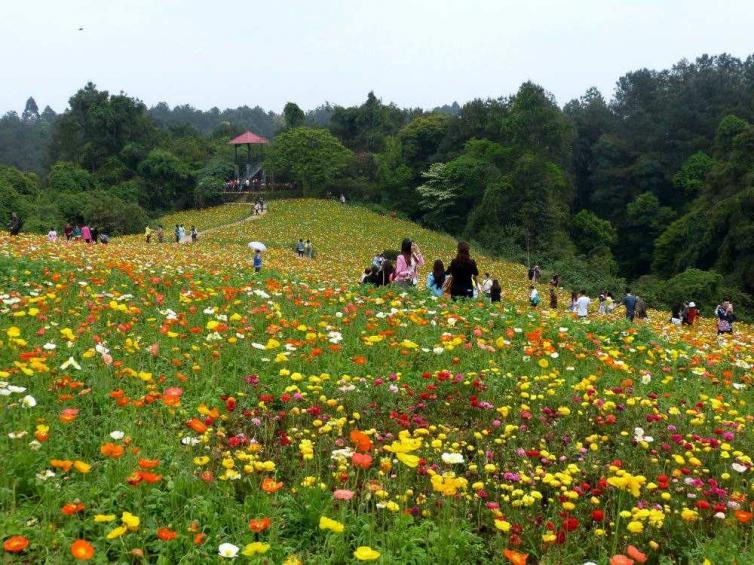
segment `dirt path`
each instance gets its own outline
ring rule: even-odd
[[[201,239],[203,235],[217,230],[227,228],[251,221],[257,220],[266,214],[268,210],[265,208],[261,214],[253,214],[239,220],[226,224],[215,226],[199,231],[198,234],[199,239]],[[190,232],[187,232],[183,239],[182,238],[181,243],[191,243],[192,241]]]

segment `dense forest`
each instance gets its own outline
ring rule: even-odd
[[[751,312],[754,277],[754,55],[743,61],[727,55],[706,56],[660,71],[643,69],[621,76],[609,101],[595,88],[560,107],[544,87],[526,82],[511,96],[450,104],[427,111],[384,103],[371,92],[360,106],[346,107],[326,103],[306,113],[291,101],[280,115],[257,107],[202,111],[186,105],[171,108],[165,102],[151,108],[123,94],[112,95],[89,84],[72,97],[64,113],[57,115],[47,107],[42,113],[30,98],[22,116],[9,112],[0,121],[0,165],[0,214],[4,220],[15,209],[25,218],[25,230],[42,230],[69,220],[101,224],[116,234],[141,230],[149,218],[166,210],[218,202],[224,181],[233,174],[233,154],[227,139],[248,128],[274,140],[260,156],[277,179],[295,181],[311,197],[342,192],[375,208],[392,211],[473,242],[498,255],[556,270],[573,286],[617,289],[627,280],[655,304],[691,297],[708,307],[724,293]]]

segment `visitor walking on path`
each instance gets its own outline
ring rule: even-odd
[[[446,280],[445,268],[442,260],[438,259],[434,261],[432,271],[427,276],[426,285],[432,294],[438,297],[442,296],[444,293],[445,280]]]
[[[257,249],[254,256],[253,263],[255,273],[257,273],[261,272],[262,266],[262,258],[261,253],[259,249]]]
[[[633,322],[634,318],[636,314],[636,306],[638,300],[636,296],[632,294],[631,290],[627,287],[626,293],[622,301],[622,305],[624,305],[626,309],[626,317],[629,321]]]
[[[196,242],[198,238],[198,232],[195,226],[191,226],[191,237],[192,243],[196,243]]]
[[[733,306],[730,300],[726,298],[716,309],[717,323],[717,331],[718,335],[725,334],[733,334],[733,324],[736,320],[736,317],[733,311]]]
[[[47,237],[48,241],[53,243],[57,241],[58,236],[57,232],[54,227],[49,230]]]
[[[416,286],[418,279],[418,268],[424,265],[425,261],[416,243],[407,238],[403,240],[401,247],[401,252],[397,259],[395,272],[393,280],[400,285],[405,286]]]
[[[450,286],[450,294],[453,299],[462,298],[473,298],[474,294],[474,290],[477,286],[476,278],[480,275],[475,260],[470,257],[470,248],[468,243],[462,241],[458,243],[456,256],[451,262],[447,270],[446,274],[451,277]]]
[[[529,301],[531,306],[535,308],[539,305],[540,301],[540,297],[536,287],[532,284],[530,286]]]
[[[297,256],[300,258],[304,256],[304,249],[305,247],[303,239],[300,238],[296,244],[295,249]]]

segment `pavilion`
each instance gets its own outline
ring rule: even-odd
[[[269,143],[269,139],[258,135],[248,130],[227,142],[234,146],[236,167],[240,169],[238,158],[238,145],[247,145],[247,159],[244,178],[248,179],[259,175],[263,177],[263,174],[260,164],[255,171],[252,171],[252,145],[264,145]],[[263,178],[259,180],[264,180]]]

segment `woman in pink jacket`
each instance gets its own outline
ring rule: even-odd
[[[92,242],[92,238],[91,231],[88,225],[84,225],[81,229],[81,233],[83,241],[88,244]]]
[[[418,267],[424,265],[425,261],[416,243],[408,239],[404,239],[401,246],[401,252],[398,256],[396,264],[396,269],[393,277],[393,281],[403,286],[416,286],[418,279]]]

